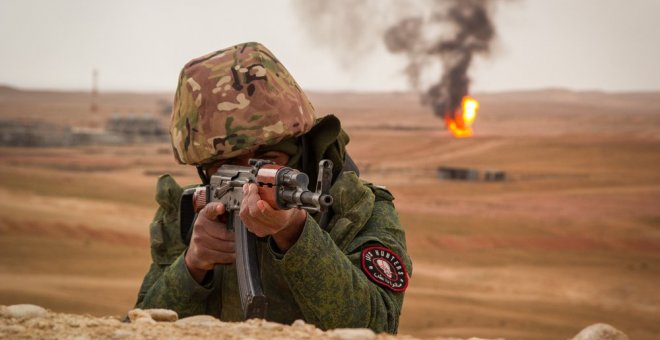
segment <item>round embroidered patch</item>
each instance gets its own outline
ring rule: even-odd
[[[406,290],[408,283],[408,274],[404,265],[399,256],[387,248],[380,246],[372,246],[362,250],[362,269],[372,281],[393,291],[398,292],[402,292]]]

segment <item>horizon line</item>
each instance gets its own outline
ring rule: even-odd
[[[594,88],[576,88],[557,86],[548,86],[544,87],[514,88],[498,90],[485,90],[472,92],[472,94],[479,94],[483,95],[513,93],[530,92],[559,91],[581,93],[627,94],[660,93],[660,89],[611,90],[598,89]],[[334,90],[324,89],[304,89],[306,93],[329,94],[413,94],[419,94],[422,92],[411,89],[407,90],[360,90],[338,89]],[[50,92],[73,93],[91,93],[92,89],[68,88],[36,87],[25,87],[13,85],[6,83],[0,83],[0,89],[6,89],[24,92]],[[106,90],[96,90],[99,95],[104,93],[109,94],[173,94],[176,90],[163,90],[153,89],[149,90],[141,89],[123,89],[114,88]]]

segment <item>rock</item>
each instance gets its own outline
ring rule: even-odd
[[[0,326],[0,335],[3,334],[11,334],[22,333],[26,331],[26,327],[19,325],[8,325],[6,326]]]
[[[292,324],[291,327],[296,330],[299,330],[310,333],[310,334],[314,332],[316,328],[316,326],[311,324],[307,324],[304,320],[298,319],[299,320],[295,320]]]
[[[148,312],[138,308],[139,309],[134,309],[128,312],[128,316],[131,322],[135,322],[140,319],[148,319],[153,321],[150,314]]]
[[[255,318],[251,319],[244,321],[245,324],[253,326],[260,326],[266,320]]]
[[[602,323],[598,323],[589,326],[585,328],[576,335],[572,340],[629,340],[628,336],[624,333],[619,330],[608,324]]]
[[[39,317],[40,318],[24,319],[22,320],[28,320],[22,324],[26,326],[27,327],[33,329],[52,329],[53,327],[52,323],[51,323],[46,319],[41,318]]]
[[[122,321],[116,317],[103,317],[98,319],[101,325],[117,325],[122,324]]]
[[[197,316],[192,316],[181,319],[175,322],[176,325],[186,326],[191,325],[201,325],[206,326],[221,325],[222,322],[214,317],[209,315],[195,315]]]
[[[274,322],[265,321],[259,326],[264,329],[276,331],[280,331],[284,329],[284,325]]]
[[[158,321],[170,322],[174,322],[178,320],[178,315],[175,311],[167,309],[147,309],[143,311],[147,312],[150,315],[153,320]]]
[[[149,317],[141,317],[132,322],[136,325],[152,324],[156,324],[156,321]]]
[[[90,340],[90,338],[88,336],[84,335],[78,335],[76,336],[68,338],[71,340]]]
[[[6,311],[9,317],[20,319],[29,319],[39,317],[44,317],[48,315],[47,310],[42,307],[36,305],[28,304],[21,304],[17,305],[12,305],[7,307]]]
[[[232,325],[233,330],[238,333],[242,334],[246,334],[246,333],[254,330],[258,328],[253,324],[246,322],[240,322],[242,323],[237,323]]]
[[[3,305],[0,305],[0,317],[10,317],[9,312],[7,306]]]
[[[116,339],[129,338],[134,336],[134,333],[128,330],[120,329],[118,329],[114,331],[112,335],[112,339]]]
[[[334,338],[344,340],[356,340],[371,339],[375,339],[376,335],[371,329],[361,328],[357,329],[345,328],[335,329],[328,332],[329,335]]]

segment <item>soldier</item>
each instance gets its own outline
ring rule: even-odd
[[[334,162],[333,183],[330,192],[334,199],[329,218],[321,218],[300,209],[276,210],[260,198],[254,184],[245,187],[240,217],[248,229],[260,237],[257,246],[263,288],[269,302],[266,319],[287,324],[300,318],[323,329],[354,327],[366,327],[378,332],[396,333],[404,295],[412,265],[406,251],[405,235],[388,191],[359,179],[357,169],[346,153],[345,147],[349,140],[336,117],[331,115],[316,120],[313,106],[284,66],[260,43],[246,43],[205,55],[186,64],[180,75],[174,103],[170,131],[175,158],[179,163],[195,165],[204,183],[223,164],[247,165],[249,158],[271,159],[276,163],[298,169],[315,179],[319,159],[329,159]],[[239,321],[243,319],[236,275],[233,232],[227,230],[223,221],[224,208],[221,203],[209,203],[198,215],[188,237],[182,237],[178,219],[180,197],[183,189],[167,174],[158,179],[156,199],[160,206],[150,227],[152,264],[139,291],[136,308],[167,308],[177,311],[181,317],[208,313],[226,321]]]

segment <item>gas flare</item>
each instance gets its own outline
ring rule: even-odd
[[[459,138],[470,137],[473,133],[471,127],[475,120],[479,106],[479,102],[475,99],[469,96],[463,96],[460,108],[452,114],[445,115],[445,123],[448,130],[452,133],[454,137]]]
[[[475,57],[489,55],[497,31],[492,15],[497,3],[504,2],[500,0],[338,0],[331,1],[315,0],[293,0],[301,21],[307,26],[305,31],[316,41],[331,45],[331,50],[339,55],[347,66],[356,65],[356,57],[376,50],[374,36],[382,36],[386,47],[390,52],[403,55],[407,61],[405,72],[412,88],[420,93],[422,103],[430,107],[435,115],[444,120],[449,130],[458,138],[472,135],[471,126],[479,103],[468,96],[470,89],[470,78],[468,72]]]
[[[406,70],[412,86],[417,87],[421,76],[427,74],[429,64],[440,62],[442,66],[442,72],[436,82],[427,89],[422,97],[422,102],[431,107],[436,115],[444,119],[447,127],[456,138],[472,136],[471,125],[475,119],[478,102],[468,96],[470,81],[468,71],[475,55],[488,55],[491,43],[495,35],[495,28],[491,19],[492,3],[487,0],[435,0],[430,2],[429,15],[422,14],[405,18],[387,30],[384,37],[386,45],[392,53],[405,53],[409,62]]]

